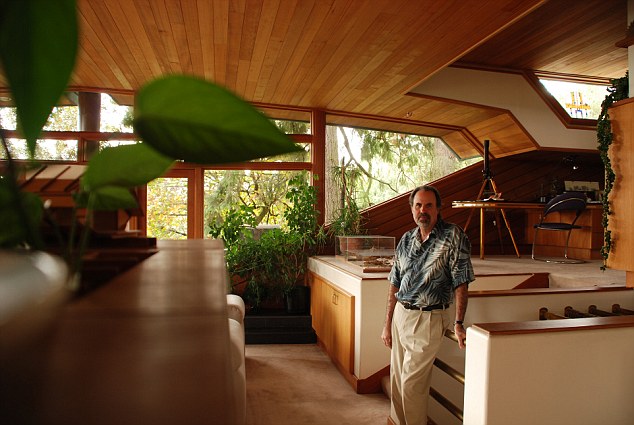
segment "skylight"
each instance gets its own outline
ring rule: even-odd
[[[607,86],[592,84],[577,83],[544,79],[539,80],[544,86],[556,99],[571,117],[582,119],[597,119],[600,113],[601,104],[607,94]]]

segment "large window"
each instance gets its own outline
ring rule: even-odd
[[[298,176],[308,182],[316,166],[325,165],[324,175],[316,175],[318,189],[324,189],[325,206],[320,205],[326,222],[330,222],[341,207],[344,180],[361,210],[407,192],[416,186],[439,179],[479,160],[475,158],[463,161],[440,139],[413,134],[406,134],[370,129],[339,126],[326,126],[325,152],[316,151],[311,132],[311,112],[269,108],[274,124],[304,148],[303,152],[260,159],[249,163],[220,165],[198,165],[177,163],[167,175],[147,186],[147,235],[161,239],[174,239],[190,237],[209,237],[211,230],[228,218],[234,218],[242,212],[241,217],[253,216],[248,226],[284,226],[284,211],[290,206],[286,196],[290,180]],[[52,138],[38,143],[37,159],[81,162],[99,147],[136,143],[131,126],[131,108],[120,105],[108,95],[101,95],[100,131],[105,134],[70,133],[78,130],[78,107],[70,100],[78,98],[71,95],[65,105],[56,107],[46,128],[49,132],[42,137]],[[15,108],[3,107],[0,111],[0,125],[9,130],[16,130]],[[11,153],[17,159],[26,159],[28,155],[24,140],[12,139],[10,143]],[[378,120],[376,129],[382,126]],[[16,137],[15,131],[10,135]]]
[[[395,133],[384,131],[335,126],[327,126],[327,151],[326,155],[327,171],[326,181],[327,185],[326,216],[328,221],[340,206],[343,195],[343,181],[347,185],[360,209],[380,203],[410,190],[417,186],[439,179],[479,160],[479,158],[462,161],[441,139],[419,135]]]

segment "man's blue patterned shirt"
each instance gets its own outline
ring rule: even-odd
[[[395,262],[387,279],[398,289],[396,296],[397,300],[410,303],[422,307],[438,304],[452,303],[454,295],[454,289],[463,284],[468,284],[475,279],[470,257],[471,253],[471,247],[469,239],[461,228],[454,224],[445,222],[440,217],[426,241],[422,243],[419,227],[414,228],[403,235],[396,248]]]

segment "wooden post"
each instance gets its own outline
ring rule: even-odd
[[[587,313],[584,313],[580,311],[574,309],[570,306],[566,306],[564,310],[564,315],[569,318],[580,318],[595,317],[595,315]]]
[[[319,212],[318,223],[323,224],[325,220],[325,188],[326,172],[325,157],[326,127],[325,112],[321,110],[311,110],[311,130],[313,135],[311,152],[312,172],[311,176],[312,180],[311,183],[317,190],[317,205],[316,207]]]
[[[78,92],[79,122],[80,131],[91,131],[100,132],[101,93],[83,92]],[[99,141],[89,140],[81,141],[80,151],[82,154],[78,159],[86,161],[99,150]]]

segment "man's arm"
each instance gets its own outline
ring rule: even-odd
[[[387,302],[386,313],[386,317],[384,326],[381,337],[384,343],[388,348],[392,348],[392,339],[391,330],[392,320],[393,314],[395,307],[397,301],[395,295],[398,290],[399,289],[390,283],[389,285]]]
[[[468,300],[468,287],[467,282],[455,288],[454,292],[455,304],[455,316],[454,331],[458,339],[458,342],[461,349],[465,349],[466,333],[465,326],[461,323],[464,319],[466,312]]]

